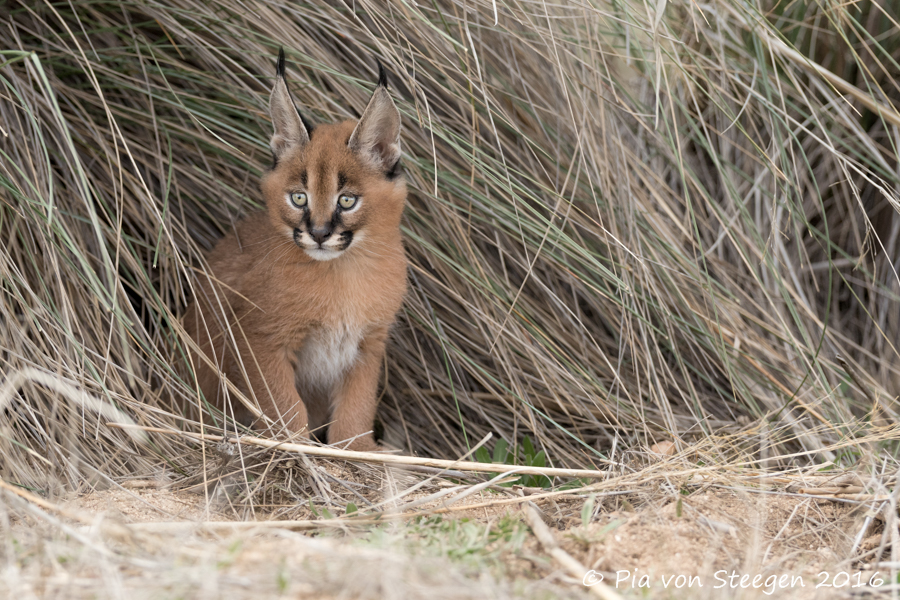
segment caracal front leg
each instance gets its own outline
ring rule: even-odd
[[[327,437],[329,444],[337,444],[355,438],[349,445],[348,449],[362,451],[378,450],[372,431],[377,407],[377,389],[385,348],[388,327],[380,328],[362,340],[357,360],[338,387],[334,397],[334,410]]]
[[[271,347],[271,343],[266,340],[246,340],[241,345],[240,360],[243,364],[243,369],[237,366],[238,373],[231,375],[235,381],[246,382],[256,399],[262,412],[271,417],[277,416],[281,422],[285,424],[288,430],[309,436],[307,410],[295,386],[295,367],[288,350]]]

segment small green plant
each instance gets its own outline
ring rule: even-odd
[[[488,537],[488,541],[509,544],[512,551],[518,552],[521,548],[528,534],[528,529],[519,518],[510,514],[506,514],[489,530]]]
[[[595,482],[585,478],[577,478],[565,483],[561,485],[556,488],[558,490],[576,490],[584,487]]]
[[[475,453],[476,460],[483,463],[502,464],[513,466],[526,466],[542,468],[546,467],[546,456],[543,450],[537,451],[530,437],[526,435],[523,439],[522,444],[517,448],[518,452],[510,451],[509,444],[502,438],[498,440],[494,447],[492,455],[484,446],[477,449]],[[509,487],[513,485],[521,485],[527,487],[535,487],[548,488],[552,486],[552,480],[546,476],[528,474],[519,476],[516,480],[498,484],[505,487]]]
[[[628,521],[625,519],[617,519],[609,523],[598,529],[590,530],[586,528],[575,528],[568,531],[565,536],[577,542],[587,549],[596,544],[601,542],[608,534],[616,529]]]
[[[319,517],[325,519],[333,519],[334,515],[326,508],[317,509],[313,503],[312,497],[309,500],[309,508],[314,517]],[[355,512],[355,506],[351,502],[348,506],[348,513],[349,511],[349,506],[353,506]]]
[[[226,556],[217,561],[216,565],[219,570],[225,569],[231,566],[239,554],[243,546],[243,540],[239,539],[235,541],[228,547]]]
[[[506,514],[493,524],[484,524],[467,518],[445,519],[439,515],[418,517],[410,530],[415,536],[407,535],[406,540],[458,561],[469,564],[503,566],[502,557],[512,553],[518,553],[529,535],[528,528],[516,514]],[[374,531],[369,540],[375,540]]]
[[[585,527],[591,522],[595,505],[595,494],[591,494],[591,495],[585,503],[583,507],[581,512],[581,516],[582,526]]]
[[[286,567],[284,559],[282,559],[276,577],[276,584],[280,594],[284,594],[288,590],[290,583],[290,572]]]
[[[854,466],[858,463],[862,456],[862,454],[857,448],[847,448],[837,453],[834,463],[837,467],[849,468]]]

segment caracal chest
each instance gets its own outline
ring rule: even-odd
[[[360,359],[360,350],[363,339],[384,321],[386,313],[392,309],[383,302],[374,302],[370,296],[380,282],[352,277],[337,277],[327,282],[314,304],[316,308],[307,313],[309,321],[299,332],[302,336],[302,340],[294,352],[296,360],[296,381],[302,392],[317,394],[321,392],[329,394],[345,379],[352,368]],[[397,287],[402,287],[402,279]]]
[[[356,323],[338,322],[339,323],[319,324],[310,327],[300,347],[296,352],[296,374],[298,383],[311,390],[326,391],[333,389],[345,376],[359,358],[360,345],[364,336],[364,327]]]

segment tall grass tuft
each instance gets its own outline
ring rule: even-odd
[[[516,446],[527,433],[554,465],[586,465],[619,449],[673,437],[687,439],[761,419],[784,447],[816,452],[831,441],[882,427],[898,418],[900,311],[900,203],[897,16],[877,2],[593,1],[276,2],[252,0],[35,3],[0,0],[0,240],[2,370],[7,379],[0,438],[4,475],[24,485],[44,485],[48,471],[61,484],[181,464],[186,449],[162,436],[145,445],[104,425],[110,415],[92,409],[109,404],[144,426],[198,428],[178,407],[198,400],[195,385],[176,374],[187,338],[178,323],[207,250],[245,213],[260,207],[257,180],[269,165],[267,99],[279,45],[287,51],[291,88],[308,115],[321,122],[358,116],[373,86],[376,57],[387,66],[403,116],[404,167],[411,194],[404,225],[412,289],[389,348],[380,413],[386,441],[420,454],[458,456],[490,431]]]

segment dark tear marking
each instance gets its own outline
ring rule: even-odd
[[[310,212],[308,208],[308,203],[306,208],[303,209],[303,214],[301,222],[301,225],[305,226],[305,229],[307,232],[311,230],[311,221]]]
[[[343,226],[342,215],[342,211],[338,205],[332,214],[332,216],[330,224],[333,231],[338,228]]]

